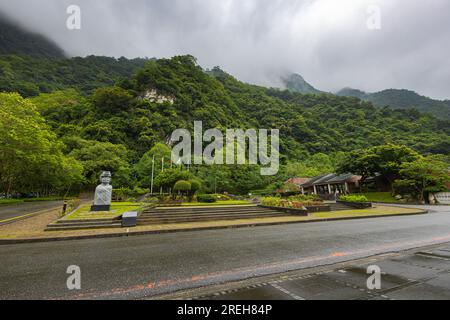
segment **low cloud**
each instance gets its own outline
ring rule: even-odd
[[[68,54],[84,56],[90,54],[133,57],[168,57],[179,54],[191,54],[197,57],[201,66],[208,67],[219,65],[242,81],[266,85],[277,85],[280,74],[288,72],[300,73],[308,81],[321,90],[335,91],[347,86],[373,91],[389,88],[407,88],[435,98],[450,98],[450,62],[447,57],[450,47],[450,29],[448,23],[450,16],[450,2],[446,0],[421,1],[379,0],[224,0],[218,1],[196,0],[166,0],[162,1],[128,0],[1,0],[0,9],[29,29],[43,33],[60,45]],[[72,4],[80,5],[82,16],[82,30],[71,31],[66,28],[66,8]],[[381,13],[381,30],[371,30],[367,28],[367,20],[370,15],[367,11],[369,5],[378,5]]]

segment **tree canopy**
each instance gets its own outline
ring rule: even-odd
[[[308,177],[337,170],[349,171],[366,176],[382,172],[390,181],[398,174],[402,160],[413,161],[420,154],[450,154],[450,122],[412,110],[394,110],[374,107],[371,103],[350,97],[340,97],[329,94],[302,94],[283,90],[260,87],[241,82],[217,67],[209,71],[203,70],[192,56],[177,56],[170,59],[136,60],[95,57],[58,59],[17,56],[1,56],[0,61],[0,90],[20,92],[24,97],[33,96],[30,100],[13,99],[9,104],[26,105],[25,110],[32,103],[35,116],[22,119],[32,125],[37,121],[49,136],[48,141],[63,156],[83,166],[84,184],[95,184],[101,170],[111,170],[114,175],[113,183],[115,187],[126,187],[137,183],[149,187],[153,155],[158,159],[155,164],[155,180],[170,189],[176,181],[198,177],[205,192],[247,193],[252,190],[272,187],[294,176]],[[174,129],[184,128],[192,131],[194,120],[202,120],[204,129],[280,129],[281,170],[275,177],[261,177],[258,166],[192,166],[190,176],[167,182],[170,177],[161,174],[161,157],[165,158],[164,168],[170,169],[170,148],[166,145]],[[35,139],[32,131],[23,129],[24,141]]]
[[[3,192],[8,195],[15,192],[27,193],[34,192],[47,194],[55,190],[63,190],[82,182],[82,165],[72,157],[63,155],[63,145],[45,122],[44,118],[38,113],[34,105],[17,94],[10,94],[0,93],[0,182]]]

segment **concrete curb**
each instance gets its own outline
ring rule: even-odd
[[[33,243],[52,242],[63,241],[107,238],[124,237],[157,234],[174,233],[196,231],[245,228],[261,226],[271,226],[287,224],[295,224],[314,223],[347,220],[355,220],[403,216],[424,215],[430,212],[427,210],[419,210],[414,212],[402,214],[375,215],[371,216],[334,218],[327,218],[314,220],[300,221],[271,222],[267,223],[252,223],[237,225],[202,227],[178,229],[141,231],[125,233],[117,233],[105,234],[89,235],[62,237],[27,239],[0,239],[0,245],[22,244]]]

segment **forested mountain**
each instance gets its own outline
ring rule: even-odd
[[[356,89],[347,87],[341,90],[336,93],[338,96],[353,97],[360,98],[358,99],[366,100],[370,94],[367,93],[361,90]]]
[[[0,12],[0,55],[9,54],[13,54],[33,56],[37,57],[64,58],[65,56],[64,52],[55,44],[41,35],[30,32],[16,25],[8,19],[5,15]]]
[[[281,138],[280,144],[283,166],[278,177],[262,178],[255,169],[245,166],[233,166],[221,169],[220,174],[226,173],[219,183],[219,190],[242,192],[261,187],[275,181],[283,181],[290,164],[305,161],[318,170],[306,166],[305,172],[319,172],[323,170],[331,170],[334,159],[349,151],[370,146],[391,143],[407,145],[422,153],[450,154],[450,122],[414,111],[398,111],[387,108],[376,108],[371,103],[350,97],[340,97],[329,94],[303,94],[251,85],[241,82],[218,68],[206,73],[192,56],[178,56],[171,59],[150,60],[132,76],[111,86],[98,88],[91,94],[83,94],[75,81],[71,89],[57,90],[34,97],[30,100],[62,143],[64,154],[80,162],[84,170],[85,183],[95,184],[98,172],[105,168],[114,172],[116,185],[133,186],[136,182],[134,167],[148,150],[160,142],[166,142],[173,130],[180,128],[192,129],[194,120],[202,120],[205,128],[275,128],[280,130]],[[198,176],[205,181],[211,180],[211,172],[204,168],[199,170]],[[314,161],[307,160],[318,154],[322,155]],[[39,70],[43,79],[47,76],[45,70]],[[84,59],[74,59],[71,64]]]
[[[35,96],[42,92],[43,93],[69,88],[74,88],[85,94],[90,93],[97,88],[112,85],[121,79],[126,79],[132,76],[135,71],[145,65],[146,59],[130,59],[121,58],[117,59],[108,57],[89,56],[84,58],[78,57],[68,59],[50,58],[45,57],[41,58],[35,57],[15,55],[0,55],[0,91],[13,92],[17,92],[26,97]]]
[[[340,96],[347,96],[358,97],[358,98],[373,102],[374,105],[381,107],[388,106],[394,109],[415,109],[422,112],[429,112],[440,118],[450,119],[450,104],[448,100],[442,101],[433,99],[420,95],[413,91],[396,89],[389,89],[374,93],[367,93],[356,89],[346,88],[336,94]]]
[[[312,85],[305,81],[305,80],[301,75],[294,73],[287,76],[282,77],[281,80],[284,85],[284,88],[291,91],[301,93],[307,94],[310,93],[322,93],[321,91],[316,89]]]
[[[318,92],[298,75],[292,77],[291,90],[270,89],[241,82],[217,67],[209,71],[203,70],[192,56],[177,56],[170,59],[119,59],[91,56],[84,58],[59,58],[9,54],[0,56],[0,92],[16,92],[22,95],[0,93],[0,128],[1,148],[0,187],[4,190],[23,191],[38,190],[62,190],[75,184],[96,185],[99,171],[108,170],[113,171],[115,187],[148,187],[148,177],[142,176],[142,161],[148,163],[148,151],[161,143],[166,143],[174,129],[183,128],[192,129],[194,120],[201,120],[205,130],[211,128],[233,128],[280,129],[281,167],[278,176],[262,177],[257,166],[191,167],[207,192],[213,190],[241,193],[279,183],[295,175],[310,176],[335,170],[336,164],[347,152],[371,146],[389,143],[408,146],[423,154],[450,154],[450,121],[414,110],[404,111],[376,107],[370,102],[351,97],[344,97]],[[293,93],[293,87],[309,92],[314,94]],[[40,135],[32,135],[33,130]]]

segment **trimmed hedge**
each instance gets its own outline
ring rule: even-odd
[[[339,197],[339,200],[345,202],[352,202],[361,203],[365,203],[369,202],[369,201],[366,196],[362,195],[343,195]]]
[[[197,201],[203,203],[213,203],[217,202],[217,197],[213,195],[205,194],[201,195],[197,195]]]

